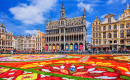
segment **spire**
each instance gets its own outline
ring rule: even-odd
[[[127,2],[127,9],[129,9],[129,4]]]
[[[49,14],[49,22],[51,22],[51,19]]]
[[[86,16],[86,11],[84,7],[83,16]]]
[[[109,13],[110,15],[110,10]]]
[[[62,9],[65,9],[64,4],[63,2],[62,5]]]
[[[62,8],[60,14],[61,12],[61,18],[59,19],[64,18],[65,18],[65,12],[66,14],[65,10],[64,3],[62,3]]]

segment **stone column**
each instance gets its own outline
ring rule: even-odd
[[[64,29],[64,51],[65,49],[65,27]]]
[[[59,29],[59,51],[61,51],[61,29]]]

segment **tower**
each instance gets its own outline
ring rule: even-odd
[[[83,23],[86,23],[86,11],[84,7],[83,16]]]
[[[60,14],[61,12],[61,19],[65,18],[65,12],[66,14],[65,10],[64,3],[62,3],[62,8]]]

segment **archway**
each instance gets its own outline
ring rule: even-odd
[[[64,50],[64,44],[61,44],[61,50]]]

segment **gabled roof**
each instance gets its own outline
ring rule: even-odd
[[[105,18],[114,17],[115,15],[110,13],[110,11],[108,15],[105,15],[104,19]]]

